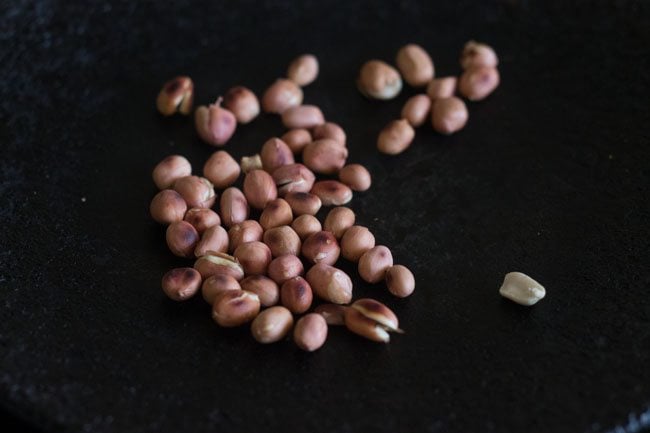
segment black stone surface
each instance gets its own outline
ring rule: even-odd
[[[634,432],[650,426],[650,228],[650,7],[642,1],[508,1],[390,2],[276,1],[202,2],[3,2],[0,6],[0,294],[0,405],[6,413],[4,428],[50,432],[221,431],[404,432]],[[318,81],[305,89],[306,99],[348,130],[351,161],[368,165],[375,179],[371,191],[356,195],[351,206],[382,244],[390,245],[397,261],[414,269],[417,291],[409,300],[392,300],[381,286],[371,287],[355,278],[357,296],[374,296],[394,307],[407,334],[395,336],[390,345],[377,345],[335,328],[323,350],[306,355],[288,341],[268,347],[255,344],[247,329],[217,329],[201,299],[179,304],[164,299],[158,284],[165,270],[186,263],[167,252],[162,229],[148,217],[148,204],[155,191],[149,175],[155,163],[172,152],[187,155],[198,171],[213,149],[199,141],[188,118],[161,119],[153,105],[162,82],[182,72],[195,78],[198,103],[207,103],[236,83],[260,92],[283,72],[291,59],[302,52],[315,52],[323,67]],[[502,86],[486,101],[469,104],[470,120],[465,130],[448,138],[421,127],[411,149],[399,157],[386,157],[375,152],[376,132],[398,113],[411,88],[389,103],[367,101],[355,91],[354,78],[362,62],[373,57],[390,61],[401,44],[418,41],[432,53],[439,75],[458,74],[457,56],[464,42],[472,37],[493,44],[501,57]],[[503,300],[497,292],[505,272],[525,271],[547,287],[547,298],[531,309]],[[255,152],[266,138],[283,131],[277,118],[264,116],[239,130],[226,149],[238,157]]]

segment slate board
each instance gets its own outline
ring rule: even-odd
[[[5,2],[0,8],[0,144],[0,218],[4,230],[0,231],[0,403],[8,426],[20,431],[158,431],[463,432],[476,431],[579,432],[638,431],[650,425],[649,187],[650,183],[650,11],[646,1],[508,1],[388,2],[278,1],[202,2]],[[323,68],[317,83],[305,89],[305,97],[348,131],[351,161],[366,164],[373,174],[374,186],[350,203],[362,223],[417,275],[417,292],[401,302],[355,278],[357,296],[373,296],[393,306],[407,332],[383,346],[333,328],[327,345],[315,354],[302,353],[289,341],[269,347],[255,344],[247,329],[227,330],[216,328],[202,299],[179,304],[164,299],[158,284],[164,271],[184,263],[167,252],[162,229],[148,217],[148,204],[155,191],[149,175],[154,164],[167,154],[184,153],[198,169],[213,149],[199,141],[188,118],[163,119],[153,109],[161,83],[182,72],[195,78],[198,103],[208,103],[233,84],[245,84],[258,93],[283,73],[290,59],[303,52],[315,52]],[[411,88],[389,103],[369,101],[359,95],[353,83],[360,64],[373,57],[391,61],[400,45],[416,41],[433,53],[438,75],[459,74],[458,52],[470,37],[492,43],[500,54],[502,85],[487,101],[469,104],[470,122],[461,133],[445,138],[425,127],[418,131],[412,148],[398,158],[375,152],[377,130],[398,114]],[[525,271],[547,287],[547,298],[533,308],[523,308],[500,298],[497,291],[505,272]],[[255,152],[266,138],[283,132],[277,117],[264,116],[240,130],[226,148],[238,157]]]

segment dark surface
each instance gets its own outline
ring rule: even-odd
[[[650,7],[641,1],[511,2],[402,2],[389,4],[312,1],[298,6],[288,2],[176,2],[174,7],[136,2],[72,5],[67,2],[4,2],[0,8],[0,189],[2,230],[0,234],[0,404],[9,413],[45,431],[166,431],[455,432],[485,431],[576,432],[637,431],[650,425],[649,187],[650,183]],[[335,328],[323,350],[306,355],[288,341],[268,347],[254,343],[247,328],[228,330],[216,328],[202,299],[180,304],[165,300],[158,285],[165,270],[186,263],[167,252],[162,229],[148,218],[148,204],[155,191],[149,175],[154,164],[169,153],[187,154],[198,172],[212,148],[198,141],[188,118],[161,119],[152,106],[162,82],[182,72],[195,78],[198,102],[207,103],[234,84],[244,84],[259,92],[283,72],[293,56],[308,51],[318,55],[323,69],[317,82],[306,89],[306,99],[348,130],[351,161],[366,163],[374,177],[373,188],[350,203],[362,222],[416,274],[417,292],[407,300],[392,300],[381,286],[371,287],[355,279],[357,296],[374,296],[394,307],[407,334],[395,336],[390,345],[377,345]],[[396,116],[412,88],[387,104],[365,100],[355,90],[354,79],[361,62],[374,57],[391,60],[400,45],[419,41],[433,54],[439,75],[459,73],[457,57],[463,43],[472,37],[494,44],[501,58],[502,86],[486,102],[469,104],[470,123],[460,134],[445,138],[421,127],[412,148],[397,158],[377,154],[374,139],[381,126]],[[546,286],[547,298],[531,309],[503,300],[497,292],[505,272],[523,270]],[[255,152],[266,138],[283,131],[277,118],[265,116],[240,130],[226,148],[238,157]]]

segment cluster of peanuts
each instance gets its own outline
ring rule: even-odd
[[[170,155],[153,168],[153,181],[160,190],[151,201],[150,211],[154,220],[167,225],[166,240],[170,251],[178,257],[195,259],[193,267],[174,268],[162,277],[162,289],[172,300],[186,300],[200,292],[205,301],[212,305],[212,318],[222,327],[240,326],[250,322],[253,338],[262,343],[281,341],[293,330],[293,340],[302,350],[311,351],[321,348],[327,337],[328,325],[343,325],[353,332],[374,341],[389,342],[389,332],[401,332],[397,317],[387,306],[375,300],[364,298],[353,301],[353,285],[349,276],[335,265],[340,256],[357,264],[360,277],[371,285],[385,281],[390,293],[401,298],[409,296],[415,289],[414,275],[403,265],[394,265],[391,251],[385,246],[376,244],[374,236],[367,227],[355,224],[356,214],[344,204],[350,203],[354,191],[364,191],[371,187],[371,175],[363,165],[347,163],[346,133],[338,124],[326,121],[319,107],[303,104],[302,88],[315,80],[318,74],[318,61],[313,55],[303,55],[294,60],[288,68],[287,78],[279,79],[266,90],[260,102],[251,90],[241,86],[234,87],[212,105],[195,108],[195,123],[198,135],[210,145],[222,146],[232,137],[237,125],[251,122],[262,111],[279,114],[288,131],[281,137],[267,139],[258,154],[242,157],[239,163],[225,150],[215,151],[204,164],[202,176],[193,175],[190,162],[181,155]],[[189,77],[178,77],[164,85],[157,99],[158,110],[164,115],[191,114],[194,85]],[[323,206],[332,206],[322,222],[315,216]],[[310,314],[315,296],[323,301]],[[212,209],[219,197],[219,213]],[[241,189],[236,184],[243,173]],[[317,175],[330,176],[318,181]],[[301,315],[294,326],[294,315]]]
[[[395,98],[402,89],[402,78],[411,86],[417,88],[426,87],[426,93],[414,95],[407,100],[401,112],[401,119],[392,121],[379,133],[377,144],[379,151],[386,154],[395,155],[403,152],[410,146],[415,136],[414,128],[423,125],[429,117],[434,131],[447,135],[460,131],[466,124],[469,116],[466,103],[461,99],[453,95],[457,92],[471,102],[484,99],[496,89],[500,82],[500,76],[497,68],[498,58],[493,48],[485,44],[471,41],[465,44],[460,57],[460,64],[464,71],[460,77],[451,76],[436,78],[434,64],[429,54],[421,46],[414,44],[405,45],[398,52],[396,58],[397,69],[380,60],[370,60],[362,66],[357,82],[357,86],[361,93],[370,98],[384,100]]]

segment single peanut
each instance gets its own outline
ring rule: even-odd
[[[402,298],[406,297],[412,294],[415,288],[415,280],[411,271],[403,265],[394,265],[388,269],[385,276],[388,289],[392,295]]]
[[[290,192],[309,192],[311,189],[315,181],[315,177],[314,173],[302,164],[297,163],[295,164],[283,165],[273,171],[272,176],[275,181],[279,196],[284,196]]]
[[[239,165],[227,151],[216,151],[207,160],[203,168],[204,177],[211,181],[217,189],[223,189],[233,184],[239,177],[241,170]]]
[[[419,94],[413,96],[406,101],[401,113],[401,117],[405,119],[414,127],[418,127],[425,123],[430,112],[431,104],[431,99],[425,94]]]
[[[359,274],[364,281],[371,283],[378,283],[384,279],[387,271],[393,264],[393,259],[392,254],[386,246],[380,245],[372,248],[364,253],[360,258],[358,264],[358,268]]]
[[[310,313],[298,320],[294,329],[294,341],[298,347],[305,351],[312,352],[320,348],[326,342],[328,328],[325,320],[321,315],[314,313]]]
[[[464,102],[460,99],[456,97],[444,98],[434,100],[432,106],[432,124],[435,131],[447,135],[451,134],[460,130],[466,125],[468,118],[468,111]]]
[[[322,206],[322,201],[318,196],[308,192],[290,192],[285,195],[284,199],[288,202],[294,215],[305,215],[303,214],[315,215]]]
[[[336,239],[332,233],[327,231],[320,231],[309,236],[302,245],[301,251],[304,258],[313,264],[322,263],[333,265],[338,259],[340,252],[340,248]]]
[[[260,225],[266,230],[268,230],[272,228],[290,224],[293,220],[293,214],[290,206],[283,198],[278,198],[267,203],[259,218]]]
[[[303,151],[303,162],[308,168],[317,173],[326,174],[334,174],[345,165],[346,160],[348,156],[348,151],[346,147],[340,145],[337,141],[330,139],[320,139],[306,145]]]
[[[305,214],[299,216],[292,222],[291,226],[301,240],[305,239],[312,234],[313,234],[322,230],[322,226],[320,222],[317,218],[312,215]]]
[[[252,275],[243,279],[240,283],[241,289],[255,294],[259,297],[261,305],[265,307],[276,305],[279,301],[280,297],[278,284],[274,281],[266,276],[262,275]]]
[[[159,112],[167,117],[177,112],[187,115],[191,112],[193,101],[193,82],[188,76],[179,76],[165,83],[157,98],[156,104]]]
[[[293,60],[290,64],[287,71],[287,78],[294,82],[299,86],[303,87],[310,84],[317,78],[319,70],[319,64],[317,59],[314,55],[308,54],[304,54]]]
[[[293,255],[282,255],[272,260],[268,268],[268,276],[275,282],[280,285],[289,279],[302,275],[304,271],[304,268],[302,263],[298,257]]]
[[[476,67],[498,67],[498,58],[493,48],[486,44],[475,42],[477,41],[470,40],[465,45],[461,54],[460,61],[461,67],[465,70]]]
[[[223,223],[224,226],[229,227],[244,222],[249,217],[249,209],[248,202],[243,192],[239,189],[235,187],[229,187],[222,193],[220,201],[220,211]]]
[[[342,237],[340,242],[341,248],[341,253],[343,257],[350,261],[357,262],[364,253],[375,246],[375,237],[366,227],[360,226],[353,226],[346,230]]]
[[[250,205],[257,209],[263,209],[268,202],[277,198],[277,189],[274,181],[270,174],[262,170],[252,170],[246,174],[246,176],[244,180],[243,191]]]
[[[253,321],[251,325],[251,332],[255,340],[263,344],[273,343],[282,340],[289,332],[293,325],[293,316],[287,308],[280,306],[275,306],[262,311]]]
[[[212,184],[208,179],[196,176],[186,176],[175,181],[173,189],[181,195],[190,208],[211,208],[214,204],[216,200],[216,193]]]
[[[391,155],[396,155],[401,153],[407,149],[411,144],[415,136],[415,132],[413,128],[406,119],[401,119],[390,122],[379,134],[377,143],[377,147],[380,152]]]
[[[269,173],[273,173],[273,171],[279,167],[289,164],[293,164],[295,162],[293,153],[287,144],[280,139],[275,137],[266,141],[263,145],[260,154],[263,169]]]
[[[208,106],[201,106],[196,109],[195,114],[195,127],[200,138],[209,144],[215,146],[223,146],[232,136],[236,129],[237,122],[234,114],[225,108],[221,107],[222,98],[219,98],[215,103]]]
[[[348,186],[354,191],[365,191],[369,189],[372,183],[371,175],[365,167],[359,164],[349,164],[340,169],[338,174],[339,180],[343,183]]]
[[[293,81],[285,79],[278,79],[266,90],[262,98],[262,109],[266,112],[280,114],[290,107],[297,106],[301,104],[303,100],[303,91]]]
[[[457,78],[453,76],[446,77],[436,78],[429,82],[427,89],[427,94],[431,100],[450,97],[454,96],[457,84]]]
[[[300,128],[312,128],[325,122],[324,116],[321,110],[317,106],[311,105],[301,105],[299,106],[291,107],[285,110],[282,114],[282,121],[284,126],[289,129]]]
[[[345,312],[348,307],[342,305],[334,304],[322,304],[315,308],[314,312],[323,316],[326,321],[327,325],[345,325],[344,318]]]
[[[234,225],[230,228],[228,233],[229,237],[229,250],[233,251],[240,245],[247,242],[258,241],[262,239],[263,233],[263,229],[257,221],[253,220],[246,220],[242,222]]]
[[[430,56],[421,46],[414,44],[407,44],[398,51],[396,58],[396,64],[404,79],[408,84],[414,87],[418,87],[425,86],[434,76],[434,67],[433,62]]]
[[[311,287],[307,281],[299,276],[287,280],[283,283],[280,292],[281,301],[282,305],[289,309],[293,314],[301,314],[307,311],[311,306],[313,298],[313,295]]]
[[[500,82],[500,78],[498,70],[493,67],[473,67],[468,69],[461,75],[458,86],[459,93],[471,101],[479,101],[490,95],[498,86]]]
[[[184,157],[180,155],[170,155],[158,163],[154,168],[152,173],[152,177],[155,184],[160,190],[164,189],[171,188],[176,180],[191,175],[192,169],[190,162]]]
[[[233,327],[242,325],[254,319],[258,314],[260,310],[260,302],[257,295],[241,290],[231,290],[225,292],[215,300],[212,311],[212,317],[220,326],[227,327]]]
[[[306,275],[307,280],[311,286],[313,291],[321,298],[329,302],[337,304],[347,304],[351,302],[353,285],[349,276],[341,270],[324,263],[318,263],[310,268]]]
[[[176,256],[188,258],[193,256],[193,252],[199,240],[199,234],[193,226],[187,222],[183,221],[178,221],[169,225],[166,231],[166,242],[171,252]]]
[[[194,255],[198,257],[202,256],[211,251],[224,253],[228,251],[229,238],[225,229],[219,225],[215,225],[206,230],[202,235],[194,250]]]
[[[326,122],[322,124],[315,126],[312,131],[312,135],[314,140],[328,139],[332,139],[338,143],[342,146],[346,146],[346,134],[342,127],[336,123],[330,122]]]
[[[293,129],[286,132],[281,138],[289,147],[295,155],[296,154],[301,153],[305,146],[312,141],[312,137],[310,133],[307,129]]]
[[[166,273],[162,279],[162,288],[165,294],[171,299],[177,301],[182,301],[188,299],[197,293],[201,285],[201,276],[195,269],[186,267],[173,269]]]
[[[346,230],[354,225],[355,219],[355,213],[350,208],[344,207],[335,207],[328,212],[323,225],[325,231],[331,232],[337,240],[340,240]]]
[[[272,259],[271,251],[264,243],[257,241],[244,243],[236,248],[233,254],[237,259],[243,268],[245,275],[262,275],[266,274],[268,266]]]
[[[241,290],[241,287],[238,281],[230,275],[224,274],[216,274],[211,276],[204,281],[201,289],[203,298],[208,304],[213,305],[217,297],[223,293],[230,290]]]
[[[270,248],[273,257],[277,257],[288,254],[295,255],[299,255],[301,248],[301,240],[295,231],[290,227],[285,225],[285,226],[274,227],[266,231],[263,236],[264,243]]]
[[[231,111],[234,115],[238,123],[243,124],[247,124],[260,114],[260,107],[259,102],[255,94],[249,89],[243,86],[235,86],[227,91],[224,98],[224,107]]]
[[[241,158],[240,163],[241,171],[245,174],[253,170],[257,169],[261,169],[263,168],[260,154],[256,154],[251,156],[245,156]]]
[[[400,92],[402,88],[402,80],[400,74],[396,69],[384,62],[379,60],[370,60],[364,64],[361,68],[357,84],[359,91],[364,95],[370,98],[385,100],[391,99],[397,96]]]
[[[351,201],[353,194],[351,189],[346,185],[340,182],[333,180],[326,180],[315,182],[310,193],[317,196],[321,201],[323,206],[338,206],[346,204]]]
[[[184,220],[192,224],[199,234],[201,234],[210,227],[221,224],[221,220],[219,216],[216,212],[211,209],[205,208],[192,208],[185,213]]]
[[[242,266],[235,257],[223,253],[215,252],[210,252],[210,253],[200,257],[195,262],[194,267],[201,275],[205,279],[217,274],[223,274],[230,275],[238,281],[244,277],[244,272]]]
[[[183,220],[187,207],[185,200],[174,190],[167,189],[161,191],[155,195],[150,204],[150,214],[155,221],[162,224],[170,224],[174,222]]]

